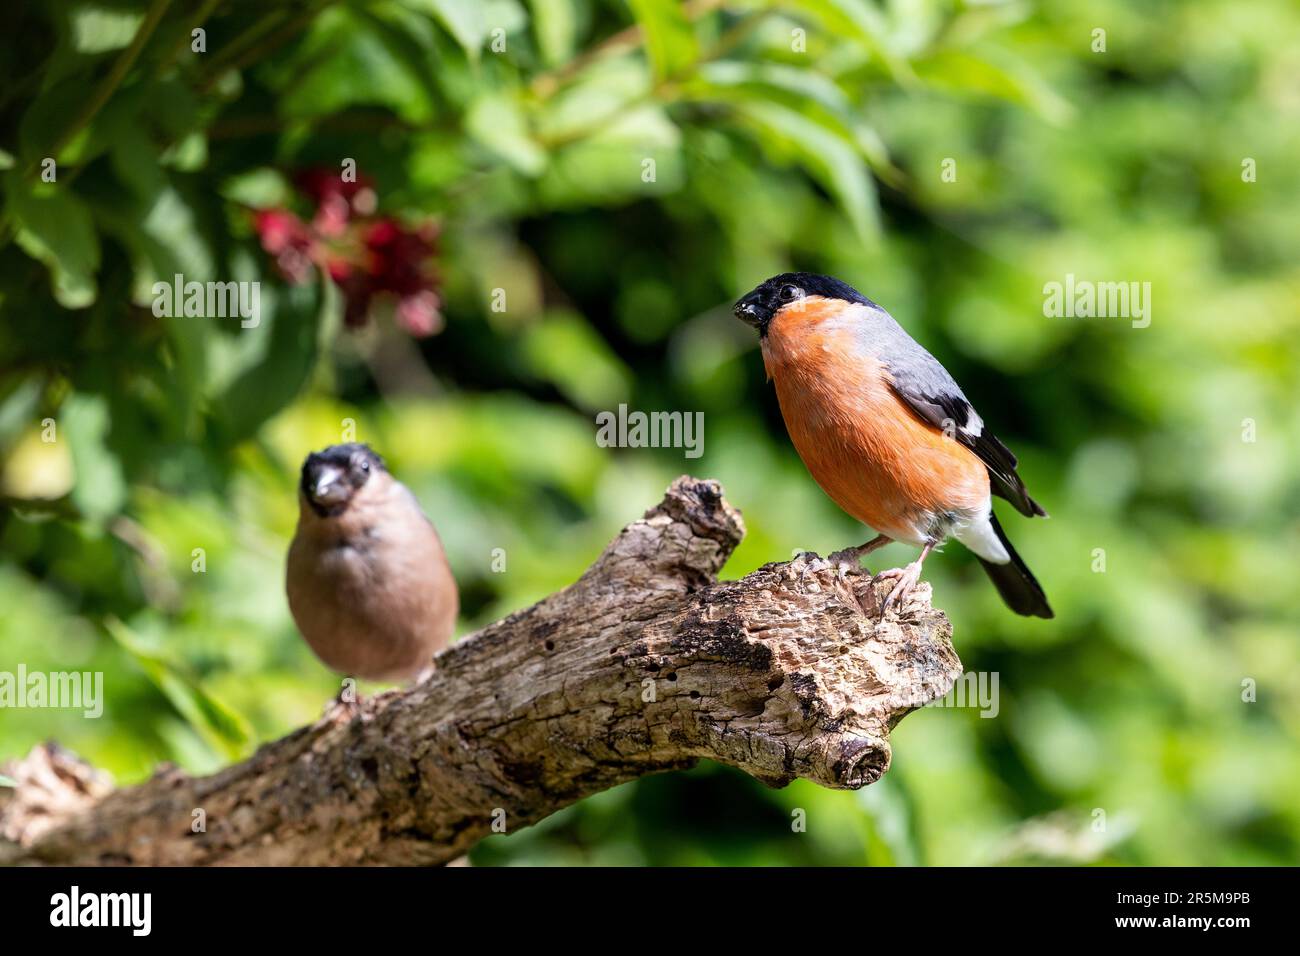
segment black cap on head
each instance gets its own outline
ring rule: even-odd
[[[384,462],[368,445],[360,443],[348,443],[328,447],[308,455],[302,466],[300,488],[305,499],[315,512],[322,517],[336,515],[345,510],[353,495],[366,484],[373,473],[387,471]]]
[[[876,305],[848,284],[829,276],[814,273],[796,272],[777,275],[763,282],[736,303],[733,310],[736,317],[758,329],[761,335],[766,335],[771,320],[782,308],[807,296],[817,296],[872,306]]]

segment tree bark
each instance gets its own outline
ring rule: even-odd
[[[0,790],[0,863],[175,865],[436,864],[453,860],[491,832],[514,831],[598,791],[653,773],[687,768],[701,758],[717,760],[779,787],[800,776],[829,787],[856,789],[878,780],[890,765],[889,729],[908,712],[948,693],[960,671],[945,614],[930,607],[928,586],[920,584],[904,608],[881,620],[878,610],[887,583],[873,584],[867,572],[837,571],[813,555],[763,567],[737,581],[718,582],[715,576],[745,532],[740,514],[724,500],[718,483],[683,477],[674,482],[661,503],[624,529],[575,584],[458,642],[439,656],[432,676],[418,686],[331,708],[321,720],[260,748],[251,758],[211,776],[194,778],[171,768],[138,786],[117,790],[70,753],[46,744],[4,770],[18,786]]]

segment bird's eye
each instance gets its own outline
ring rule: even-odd
[[[370,465],[369,461],[365,459],[361,459],[358,466],[362,472],[368,473],[370,470]]]
[[[793,301],[802,295],[802,291],[799,287],[792,284],[787,284],[782,286],[779,293],[782,301],[788,302]]]

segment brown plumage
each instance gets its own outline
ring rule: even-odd
[[[438,535],[409,490],[390,475],[379,458],[367,446],[336,445],[309,456],[303,466],[298,527],[288,553],[286,588],[290,610],[305,640],[326,665],[343,674],[372,680],[403,681],[416,677],[431,664],[433,655],[450,643],[458,611],[457,588]]]

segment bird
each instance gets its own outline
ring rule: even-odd
[[[919,557],[905,567],[882,572],[874,577],[897,582],[880,607],[881,615],[904,602],[920,578],[923,560],[951,537],[974,552],[1009,609],[1023,616],[1054,617],[1041,585],[1008,540],[992,508],[992,495],[1004,498],[1025,517],[1046,516],[1046,511],[1031,497],[1017,471],[1017,457],[992,433],[948,371],[906,332],[887,311],[843,281],[816,273],[792,272],[770,277],[736,302],[733,313],[758,331],[767,378],[773,382],[789,437],[815,481],[841,509],[879,534],[865,544],[831,554],[836,568],[858,567],[861,557],[895,540],[921,548]]]
[[[458,589],[437,531],[411,492],[390,474],[381,457],[363,443],[333,445],[307,456],[300,471],[298,524],[286,558],[286,594],[293,619],[308,645],[325,665],[344,675],[376,681],[401,682],[415,680],[431,667],[434,654],[450,643],[459,609]]]

